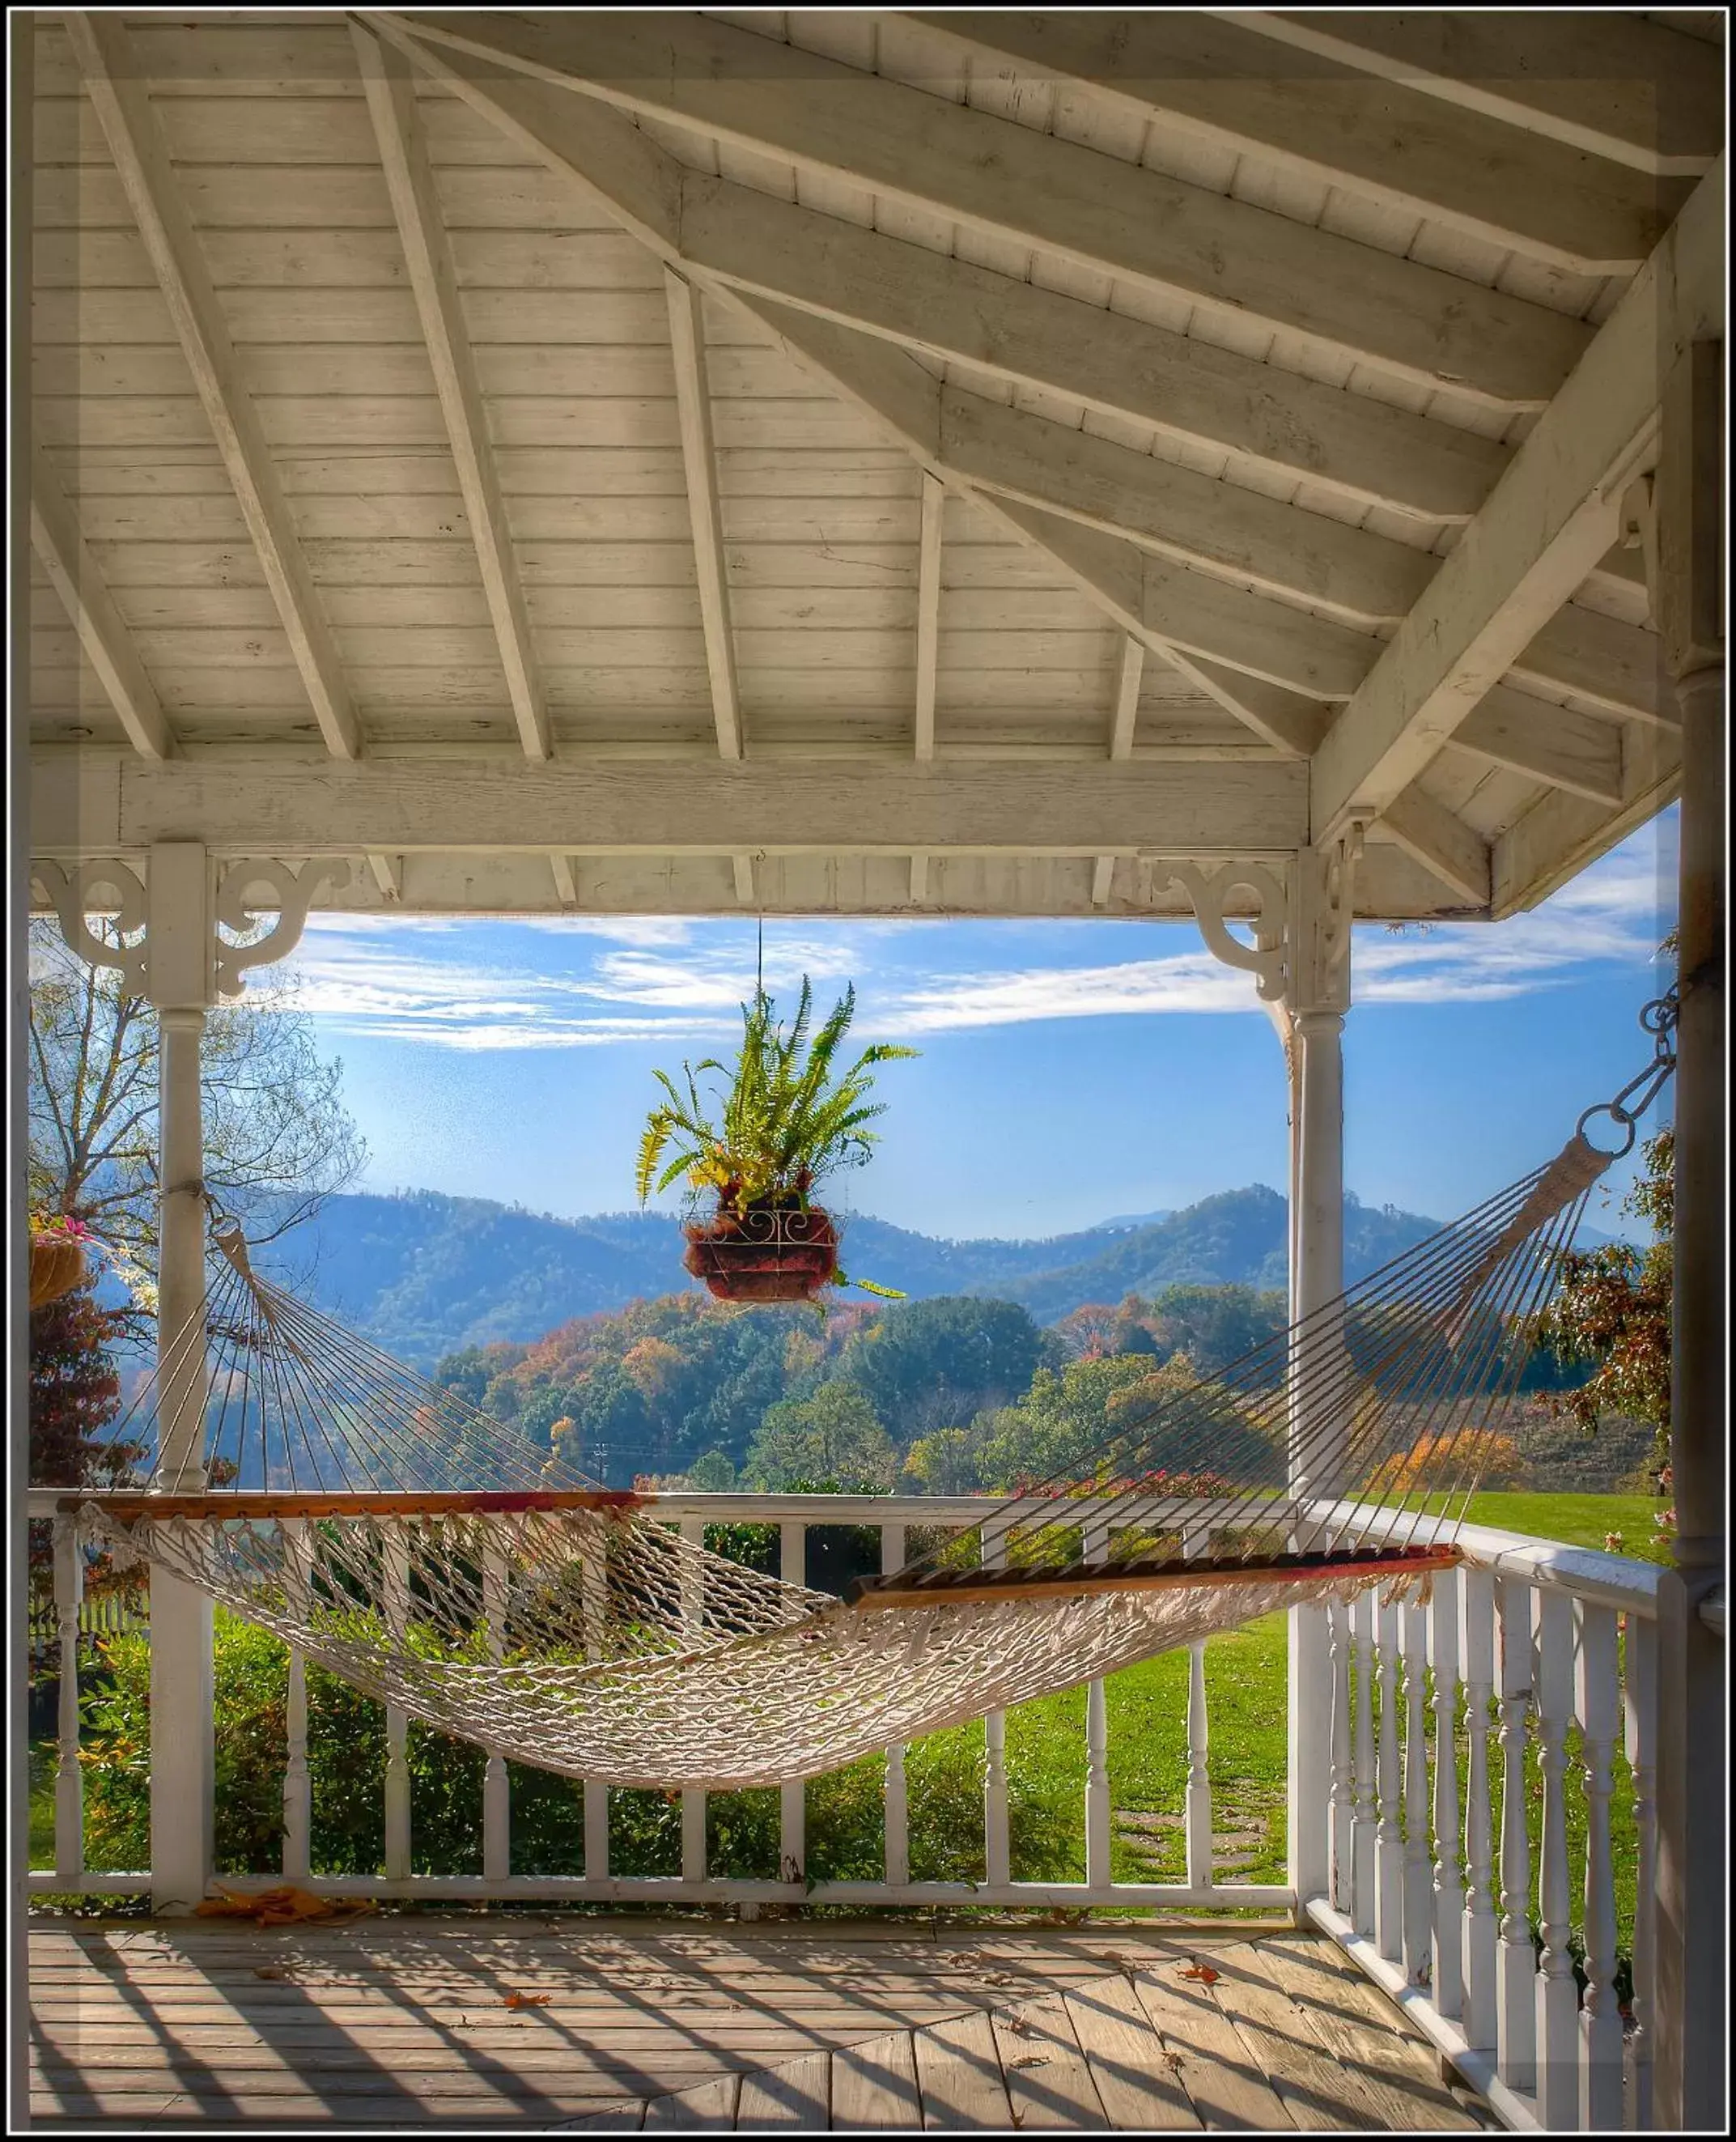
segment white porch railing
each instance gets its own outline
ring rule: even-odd
[[[312,1794],[305,1671],[291,1654],[281,1869],[257,1869],[260,1883],[290,1877],[321,1893],[397,1898],[684,1903],[1248,1908],[1290,1910],[1328,1932],[1390,1993],[1510,2125],[1593,2130],[1650,2125],[1656,1569],[1625,1558],[1469,1528],[1459,1533],[1464,1565],[1436,1578],[1425,1603],[1398,1605],[1370,1594],[1326,1617],[1326,1766],[1291,1795],[1299,1820],[1326,1837],[1327,1892],[1300,1897],[1286,1884],[1220,1878],[1215,1868],[1206,1646],[1195,1646],[1187,1681],[1184,1880],[1114,1880],[1110,1709],[1102,1682],[1089,1686],[1083,1730],[1083,1880],[1019,1881],[1011,1864],[1004,1715],[985,1719],[983,1882],[912,1881],[905,1750],[886,1751],[884,1868],[879,1879],[807,1880],[803,1787],[781,1794],[777,1879],[713,1877],[707,1865],[706,1794],[683,1794],[679,1875],[629,1875],[610,1869],[607,1789],[584,1787],[582,1874],[514,1875],[508,1770],[496,1758],[484,1773],[481,1874],[413,1873],[406,1721],[387,1712],[382,1873],[324,1877],[311,1868]],[[879,1532],[882,1567],[900,1566],[910,1528],[972,1524],[994,1505],[989,1498],[663,1494],[650,1498],[654,1514],[698,1537],[708,1523],[777,1526],[784,1574],[801,1579],[811,1529],[860,1525]],[[148,1892],[151,1872],[95,1873],[85,1868],[76,1655],[81,1563],[70,1522],[56,1528],[56,1604],[62,1640],[53,1868],[29,1875],[35,1893]],[[1635,1870],[1632,1906],[1617,1916],[1617,1825]],[[1623,1940],[1633,1979],[1630,2014],[1618,2013],[1615,1981]],[[32,1515],[51,1516],[57,1498],[33,1492]]]

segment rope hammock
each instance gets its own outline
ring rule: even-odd
[[[1488,1439],[1480,1430],[1514,1388],[1592,1185],[1614,1157],[1590,1145],[1581,1128],[1557,1157],[1221,1372],[1126,1406],[1109,1439],[1060,1477],[1032,1485],[882,1579],[859,1581],[844,1600],[753,1572],[679,1536],[634,1495],[602,1488],[257,1274],[238,1231],[220,1234],[204,1314],[176,1335],[110,1436],[130,1485],[66,1497],[86,1537],[194,1585],[378,1699],[511,1760],[617,1785],[728,1789],[802,1779],[921,1735],[1083,1682],[1282,1606],[1350,1598],[1369,1585],[1413,1586],[1457,1557],[1452,1542]],[[1428,1489],[1394,1537],[1389,1505],[1392,1461],[1424,1452]]]

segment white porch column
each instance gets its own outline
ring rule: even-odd
[[[1294,1324],[1310,1319],[1337,1299],[1344,1289],[1343,1024],[1349,1002],[1351,846],[1338,844],[1329,850],[1306,849],[1297,856],[1289,935],[1286,999],[1290,1016],[1291,1111],[1290,1318]],[[1290,1611],[1288,1649],[1288,1844],[1290,1881],[1300,1903],[1330,1889],[1329,1817],[1331,1749],[1329,1623],[1324,1609],[1302,1606]],[[1322,1395],[1310,1386],[1332,1372],[1332,1355],[1315,1340],[1309,1350],[1309,1371],[1296,1370],[1291,1397],[1289,1483],[1291,1491],[1330,1496],[1343,1488],[1341,1443],[1319,1438]]]
[[[1663,1572],[1659,1593],[1655,2117],[1660,2129],[1722,2130],[1727,2111],[1725,1645],[1699,1618],[1702,1602],[1724,1583],[1728,1237],[1725,1178],[1725,663],[1720,575],[1722,344],[1700,343],[1685,352],[1666,388],[1651,564],[1654,610],[1682,710],[1679,968],[1681,985],[1675,1100],[1674,1271],[1671,1459],[1678,1529],[1674,1567]]]
[[[162,1492],[196,1491],[204,1486],[205,1293],[205,1213],[200,1051],[212,987],[213,938],[209,868],[203,845],[178,842],[153,847],[147,886],[147,989],[160,1027],[158,1414],[162,1442],[155,1484]],[[160,1912],[189,1910],[204,1896],[212,1868],[214,1809],[212,1606],[208,1595],[158,1570],[150,1583],[151,1750],[150,1827],[154,1908]]]

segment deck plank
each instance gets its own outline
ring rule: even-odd
[[[1012,2111],[989,2015],[978,2011],[915,2033],[914,2042],[925,2128],[932,2130],[1004,2130],[1013,2125]]]
[[[732,2075],[693,2090],[653,2098],[645,2103],[642,2125],[645,2131],[734,2131],[738,2078]]]
[[[1207,1985],[1181,1977],[1184,1957],[1160,1971],[1138,1972],[1134,1981],[1142,2008],[1180,2065],[1174,2070],[1205,2128],[1236,2131],[1287,2131],[1296,2125],[1269,2082],[1257,2054],[1218,2005]]]
[[[742,2076],[736,2123],[739,2131],[826,2131],[831,2126],[829,2053],[819,2052],[776,2068],[759,2070]]]
[[[834,2053],[831,2061],[831,2120],[834,2129],[920,2130],[923,2125],[911,2034],[900,2031],[870,2040]]]
[[[1137,2131],[1198,2131],[1202,2123],[1169,2059],[1167,2051],[1128,1978],[1117,1976],[1064,1996],[1065,2006],[1111,2127]]]
[[[1105,2130],[1109,2125],[1064,2004],[1057,1999],[994,2016],[994,2030],[1016,2127],[1023,2130]]]
[[[1295,2125],[1304,2131],[1330,2131],[1384,2125],[1373,2112],[1357,2077],[1330,2056],[1295,2003],[1266,1977],[1251,1946],[1242,1945],[1220,1952],[1212,1960],[1220,1974],[1212,1992],[1245,2039],[1255,2046],[1273,2088],[1283,2101]]]

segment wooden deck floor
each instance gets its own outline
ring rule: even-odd
[[[832,1923],[761,1926],[474,1914],[367,1917],[344,1927],[259,1931],[232,1922],[39,1920],[31,1929],[32,2125],[519,2125],[618,2131],[663,2129],[1462,2130],[1492,2124],[1440,2082],[1433,2056],[1327,1942],[1309,1935],[1111,1927],[1063,1931]]]

